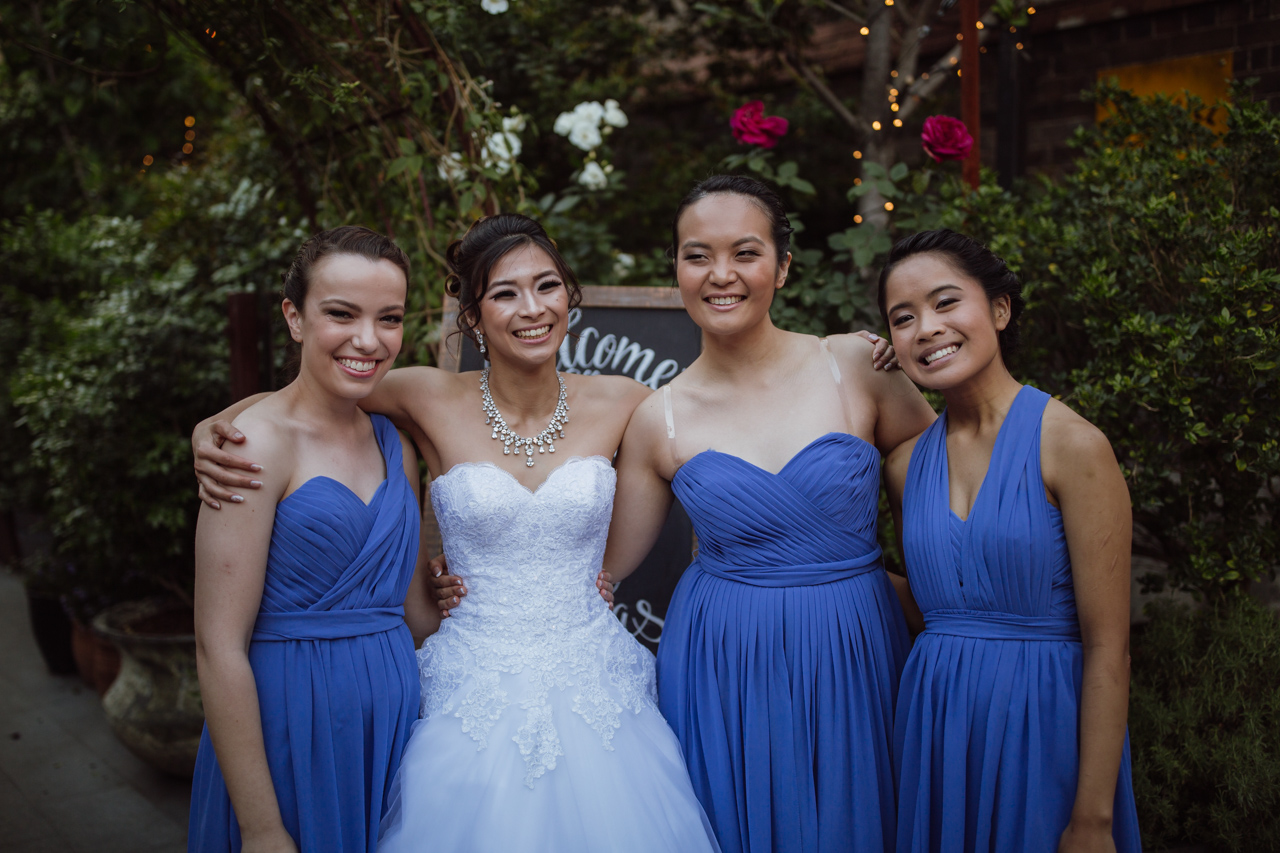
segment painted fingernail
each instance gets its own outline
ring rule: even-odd
[[[260,488],[262,485],[261,481],[252,480],[250,484],[252,488]]]
[[[244,498],[239,495],[233,495],[230,499],[234,502],[238,503],[243,502]]]
[[[238,439],[242,439],[244,437],[242,433],[238,432],[234,433],[234,438]]]
[[[872,342],[877,342],[881,339],[877,334],[871,333],[869,337]]]
[[[262,466],[255,463],[250,466],[250,470],[255,471],[253,472],[258,472],[262,470]]]
[[[216,502],[212,502],[211,507],[216,510],[220,510],[220,505],[219,503],[215,501]]]

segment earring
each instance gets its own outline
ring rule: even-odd
[[[482,333],[477,331],[476,336],[478,348],[481,355],[484,356],[487,351],[484,340],[484,337]]]

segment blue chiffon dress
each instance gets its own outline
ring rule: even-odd
[[[678,584],[668,610],[657,657],[660,708],[681,742],[693,785],[725,853],[813,853],[817,851],[890,851],[894,847],[895,807],[890,747],[895,696],[909,641],[900,605],[882,565],[876,538],[880,457],[875,447],[854,435],[832,432],[803,447],[777,475],[729,454],[708,450],[693,456],[678,469],[671,486],[694,523],[700,551]],[[668,436],[675,441],[667,385]],[[830,361],[840,393],[839,372]]]
[[[401,440],[388,419],[373,414],[373,425],[388,474],[368,505],[343,484],[324,476],[310,479],[278,504],[270,543],[262,601],[248,652],[258,692],[267,759],[284,824],[301,852],[374,851],[385,794],[396,773],[404,745],[419,708],[419,680],[412,637],[403,620],[403,605],[417,558],[420,516],[412,488],[404,473]],[[202,735],[193,784],[188,846],[189,851],[240,851],[239,828],[207,728]]]
[[[1040,465],[1041,421],[1049,396],[1026,385],[1019,392],[998,433],[988,471],[967,519],[961,520],[950,508],[945,412],[918,440],[910,460],[903,500],[903,547],[912,591],[925,617],[926,629],[915,642],[902,677],[894,734],[894,754],[899,783],[898,848],[900,852],[1054,851],[1070,817],[1076,793],[1079,755],[1079,709],[1083,654],[1061,513],[1047,501]],[[1113,833],[1118,851],[1140,851],[1127,736],[1115,795]]]

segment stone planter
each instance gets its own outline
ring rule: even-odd
[[[102,697],[106,693],[118,675],[121,665],[119,652],[111,642],[77,620],[72,621],[72,650],[75,666],[85,684],[92,688]]]
[[[196,670],[195,641],[190,608],[163,598],[121,603],[106,610],[94,620],[94,630],[111,641],[120,652],[122,663],[119,675],[103,698],[104,709],[115,735],[135,754],[164,773],[191,778],[204,722],[204,716]]]

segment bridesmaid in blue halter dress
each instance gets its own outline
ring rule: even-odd
[[[1004,369],[997,337],[989,311],[1005,323],[1016,321],[1017,279],[984,248],[952,232],[925,232],[898,244],[882,281],[881,300],[906,372],[919,384],[942,390],[953,405],[913,443],[904,446],[886,463],[891,496],[901,501],[902,546],[912,593],[924,615],[925,630],[916,640],[901,680],[893,745],[899,781],[898,846],[900,853],[992,851],[1141,850],[1123,716],[1127,686],[1127,650],[1096,651],[1088,715],[1083,701],[1087,659],[1082,643],[1082,620],[1093,637],[1122,646],[1128,626],[1127,495],[1104,437],[1038,388],[1019,386]],[[952,481],[953,472],[982,474],[948,451],[948,433],[973,428],[975,405],[1011,398],[997,424],[986,474]],[[1078,441],[1067,463],[1090,479],[1082,486],[1059,484],[1054,505],[1041,468],[1048,422],[1062,441]],[[1113,572],[1095,570],[1108,537],[1119,543]],[[1078,572],[1087,570],[1090,613],[1077,612]],[[967,494],[970,480],[978,487],[965,518],[952,509],[956,494]],[[1082,499],[1102,516],[1080,524]],[[1111,598],[1106,616],[1098,616],[1098,593]],[[1096,831],[1088,843],[1068,825]]]
[[[254,439],[245,446],[262,462],[260,489],[220,510],[215,502],[202,508],[196,534],[196,631],[199,674],[207,721],[195,768],[188,841],[190,851],[373,851],[380,819],[420,702],[413,634],[424,635],[439,624],[416,575],[420,522],[416,490],[416,457],[388,419],[356,408],[388,371],[400,349],[408,260],[391,241],[367,229],[349,226],[318,234],[302,246],[285,280],[284,314],[294,339],[302,344],[299,377],[278,393],[233,407],[236,427]]]
[[[776,328],[768,315],[774,292],[786,283],[790,226],[778,197],[752,178],[719,175],[701,183],[678,209],[673,230],[677,282],[688,313],[703,330],[703,355],[636,410],[619,453],[619,488],[604,566],[621,580],[645,554],[675,494],[694,523],[700,552],[673,592],[657,654],[659,706],[681,742],[694,788],[726,853],[795,853],[894,850],[895,820],[891,743],[895,693],[909,642],[900,601],[883,567],[876,534],[881,455],[932,423],[934,412],[903,376],[873,370],[869,345],[852,335],[820,340]]]

